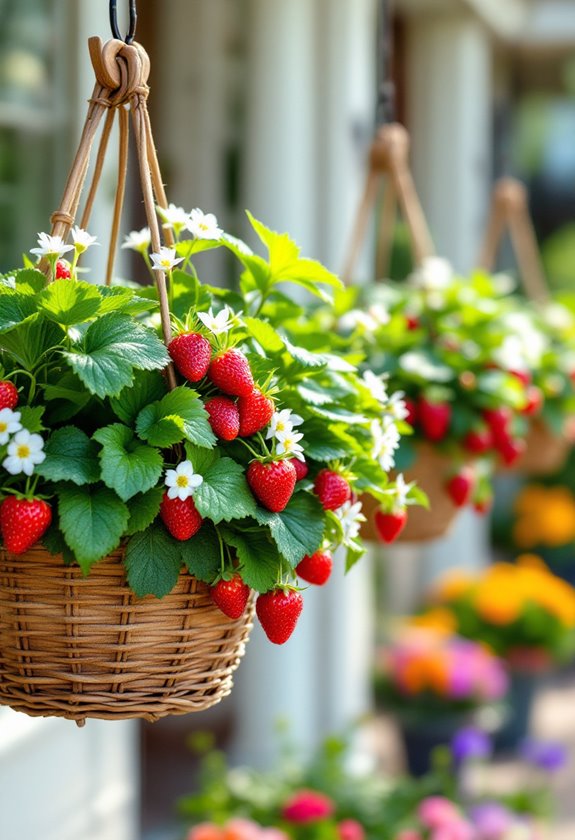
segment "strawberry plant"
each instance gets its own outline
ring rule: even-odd
[[[268,252],[265,259],[219,229],[213,217],[172,207],[159,211],[165,226],[173,228],[176,246],[148,255],[147,231],[130,234],[125,244],[143,254],[142,270],[160,265],[167,273],[172,332],[167,348],[161,339],[156,289],[145,285],[98,286],[78,278],[78,257],[93,241],[84,231],[73,230],[74,246],[42,233],[35,253],[45,260],[52,282],[30,262],[0,282],[0,462],[2,466],[0,526],[6,550],[19,554],[38,541],[69,564],[78,563],[86,576],[94,564],[122,545],[127,581],[137,596],[164,596],[175,586],[182,567],[210,586],[214,601],[226,615],[237,617],[246,606],[248,589],[258,593],[257,612],[271,641],[282,643],[291,635],[302,607],[297,568],[309,568],[309,558],[324,558],[320,579],[328,574],[326,560],[339,545],[346,549],[348,569],[362,555],[360,494],[396,496],[396,484],[388,479],[389,463],[377,457],[376,438],[383,416],[397,443],[405,425],[395,419],[389,397],[374,392],[371,382],[358,374],[356,354],[337,351],[338,339],[324,330],[309,349],[315,325],[305,318],[305,309],[286,294],[286,283],[296,284],[327,302],[340,281],[317,262],[303,258],[289,237],[274,233],[250,217],[253,228]],[[225,247],[240,264],[241,276],[233,290],[200,283],[192,261],[196,253]],[[174,364],[176,383],[170,390],[165,369]],[[416,488],[407,489],[412,501],[418,498]]]

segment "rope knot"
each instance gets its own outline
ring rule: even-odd
[[[129,102],[135,94],[143,99],[147,99],[149,89],[147,84],[150,68],[149,58],[145,50],[137,43],[129,45],[117,39],[112,39],[103,44],[99,37],[89,39],[90,54],[96,78],[103,91],[100,96],[95,97],[95,101],[100,104],[105,104],[109,107],[117,107]]]

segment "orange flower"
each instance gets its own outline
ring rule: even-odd
[[[455,617],[451,611],[444,607],[435,607],[422,614],[411,617],[409,621],[409,626],[437,632],[440,636],[450,636],[454,634],[457,628],[457,622]]]
[[[557,547],[568,544],[575,540],[575,497],[567,487],[553,487],[549,488],[536,485],[525,487],[518,497],[514,506],[518,516],[513,528],[513,536],[518,545],[526,548],[539,544]]]
[[[508,564],[495,564],[486,571],[474,594],[475,606],[479,615],[487,621],[498,626],[504,626],[510,624],[519,618],[524,606],[524,598],[521,589],[517,584],[516,570]]]
[[[476,577],[460,569],[454,569],[442,576],[432,591],[432,599],[441,602],[448,602],[459,599],[463,595],[469,592],[476,582]]]

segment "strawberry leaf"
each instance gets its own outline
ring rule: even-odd
[[[157,516],[164,493],[165,487],[155,487],[144,493],[139,493],[131,498],[127,503],[130,517],[126,531],[126,534],[130,535],[144,530],[149,527]]]
[[[257,532],[241,533],[226,526],[221,526],[220,533],[226,544],[235,548],[240,565],[239,570],[245,583],[257,592],[265,592],[274,587],[277,581],[279,560],[278,549],[267,533]]]
[[[181,542],[180,547],[182,559],[189,572],[201,581],[211,584],[220,571],[221,561],[220,544],[215,529],[211,523],[204,523],[198,533],[191,539]]]
[[[140,411],[148,405],[161,399],[166,393],[166,385],[159,371],[138,371],[131,386],[124,388],[119,396],[110,400],[111,407],[118,418],[124,423],[130,426],[134,425]]]
[[[319,549],[322,541],[325,527],[325,514],[320,504],[314,497],[307,493],[299,492],[294,495],[285,510],[280,513],[272,513],[258,507],[256,511],[255,517],[260,524],[268,526],[279,551],[292,567],[296,566],[306,554],[312,554]]]
[[[112,490],[100,485],[91,486],[73,487],[59,486],[59,508],[60,526],[68,545],[73,552],[84,573],[87,574],[94,563],[117,548],[128,524],[129,512],[127,507]]]
[[[128,583],[138,597],[153,595],[160,599],[168,594],[177,583],[182,563],[179,545],[160,525],[154,525],[149,528],[134,535],[127,544],[124,563],[126,567]]]
[[[72,482],[78,486],[97,482],[100,477],[100,468],[98,460],[98,447],[84,432],[74,426],[66,426],[52,433],[45,445],[46,459],[35,468],[35,472],[47,480]],[[31,428],[25,424],[26,428]]]
[[[188,387],[181,386],[176,388],[160,400],[145,407],[138,415],[136,422],[136,431],[139,437],[155,446],[166,447],[185,440],[205,448],[211,448],[217,443],[209,422],[208,415],[197,393]]]
[[[83,281],[73,282],[54,282],[48,285],[41,293],[38,300],[38,309],[50,320],[63,326],[70,326],[82,323],[93,318],[100,308],[101,298],[97,288],[93,285]]]
[[[197,509],[203,517],[208,518],[216,524],[224,520],[229,522],[233,519],[240,519],[255,514],[256,508],[255,501],[248,486],[242,466],[230,458],[224,457],[212,464],[203,474],[203,484],[194,492],[194,501]]]
[[[148,491],[157,484],[163,469],[163,458],[158,450],[137,440],[130,428],[121,424],[114,424],[98,430],[92,437],[102,445],[100,456],[102,479],[107,486],[115,491],[123,501],[127,501],[138,493]]]

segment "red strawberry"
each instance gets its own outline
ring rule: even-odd
[[[66,261],[58,260],[56,264],[56,272],[55,279],[71,279],[71,273],[69,265]]]
[[[236,574],[229,580],[220,579],[214,586],[210,587],[211,596],[213,601],[224,614],[232,619],[239,619],[244,612],[250,595],[250,588],[244,582],[240,576]]]
[[[297,575],[308,583],[320,586],[324,585],[330,577],[333,566],[333,562],[331,553],[324,551],[318,551],[311,555],[305,555],[296,568]]]
[[[270,398],[266,396],[258,389],[254,389],[248,396],[239,396],[238,403],[239,416],[240,424],[239,433],[241,437],[247,437],[252,435],[259,431],[268,425],[274,413],[275,408],[274,403]]]
[[[487,427],[479,427],[468,432],[463,441],[464,448],[471,453],[479,455],[484,453],[492,447],[493,443],[493,436],[491,430]]]
[[[284,644],[290,637],[294,631],[298,620],[303,608],[303,599],[300,593],[294,590],[275,589],[258,596],[256,603],[256,612],[261,625],[269,640],[275,644]]]
[[[505,465],[509,467],[513,465],[524,453],[526,448],[526,441],[520,438],[507,437],[502,438],[496,443],[496,447]]]
[[[493,409],[487,409],[483,411],[483,418],[489,426],[494,434],[498,432],[504,431],[507,429],[512,418],[512,412],[510,408],[506,406],[500,406],[499,408]]]
[[[305,478],[308,474],[309,470],[306,462],[301,460],[297,458],[291,458],[287,460],[293,465],[296,472],[296,480],[299,481]]]
[[[249,463],[247,474],[247,481],[254,495],[264,507],[273,512],[280,512],[284,510],[292,496],[297,478],[295,469],[290,460],[279,460],[265,463],[255,460]]]
[[[529,386],[531,384],[532,378],[530,371],[510,370],[509,373],[513,376],[517,378],[525,387]]]
[[[425,398],[421,398],[418,407],[418,417],[420,426],[426,438],[429,440],[437,442],[442,440],[447,435],[451,419],[451,407],[448,403],[442,402],[434,402]]]
[[[464,467],[447,482],[446,489],[453,503],[458,507],[463,507],[469,502],[475,483],[475,476],[472,470],[468,467]]]
[[[419,319],[415,316],[406,315],[406,324],[408,331],[413,331],[419,328],[420,324]]]
[[[160,508],[160,516],[170,534],[176,539],[182,541],[188,540],[198,532],[203,522],[203,519],[197,510],[191,496],[182,501],[178,498],[171,500],[165,492]]]
[[[24,499],[9,495],[0,506],[0,529],[6,550],[13,554],[23,554],[42,537],[52,522],[52,511],[50,506],[46,501],[39,499]]]
[[[478,514],[483,515],[487,514],[491,509],[493,502],[493,497],[490,495],[481,497],[474,500],[473,505],[474,509]]]
[[[408,424],[415,427],[417,420],[417,407],[415,402],[410,399],[405,399],[404,401],[408,413],[405,419]]]
[[[212,351],[210,343],[205,337],[198,333],[180,333],[169,343],[168,350],[178,372],[186,379],[191,382],[199,382],[206,374],[209,367]]]
[[[393,543],[398,537],[403,530],[407,522],[408,516],[406,508],[388,513],[381,510],[376,511],[374,518],[375,526],[380,540],[387,544]]]
[[[521,413],[528,416],[532,416],[538,414],[543,407],[544,397],[543,393],[540,388],[534,385],[529,385],[526,390],[526,395],[527,403]]]
[[[18,405],[19,397],[17,389],[13,383],[3,379],[0,383],[0,410],[6,408],[13,409]]]
[[[210,399],[205,403],[205,407],[208,413],[210,424],[215,435],[221,439],[228,441],[234,440],[238,436],[240,429],[240,417],[238,408],[232,400],[226,397],[215,397]]]
[[[335,510],[351,499],[351,489],[349,483],[344,477],[333,471],[328,469],[323,469],[318,474],[315,480],[314,486],[314,490],[325,510]]]
[[[254,389],[254,382],[247,358],[240,350],[233,348],[215,356],[209,366],[208,375],[213,384],[226,394],[237,396],[249,396]]]

